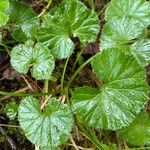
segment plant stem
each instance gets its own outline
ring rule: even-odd
[[[42,90],[46,93],[48,93],[49,89],[49,80],[45,80],[44,85],[44,89]],[[48,96],[46,95],[44,99],[44,101],[42,101],[41,110],[42,110],[52,95]]]
[[[49,80],[45,80],[44,85],[44,93],[48,93],[49,89],[48,91],[49,85]],[[46,99],[49,97],[46,95],[45,98]]]
[[[150,149],[150,147],[144,147],[142,148],[128,148],[123,150],[141,150]]]
[[[0,95],[9,96],[19,97],[22,96],[37,96],[38,97],[47,95],[50,93],[28,93],[22,92],[18,93],[12,92],[8,92],[0,91]]]
[[[64,67],[62,76],[61,81],[61,92],[63,92],[64,86],[64,79],[67,66],[68,62],[70,57],[67,58],[67,59]]]
[[[9,127],[16,128],[20,128],[20,126],[14,125],[1,124],[0,125],[2,127]]]
[[[73,72],[75,65],[76,67],[76,65],[78,61],[81,56],[81,55],[84,50],[84,48],[82,48],[82,50],[78,53],[74,64],[72,70]]]
[[[92,57],[89,59],[80,66],[73,75],[70,79],[67,85],[67,89],[69,87],[72,82],[79,73],[86,65],[92,61],[93,57]]]
[[[77,117],[75,117],[75,120],[77,124],[80,129],[91,142],[100,150],[105,150],[105,149],[101,143],[100,144],[97,138],[96,135],[95,135],[92,133],[86,130],[86,128],[82,125]],[[82,64],[76,71],[70,79],[65,89],[65,93],[67,101],[68,106],[72,107],[71,106],[71,104],[70,104],[68,92],[70,85],[75,78],[78,74],[87,64],[91,62],[94,56],[92,57]]]
[[[6,47],[6,45],[1,43],[0,45],[4,47],[9,56],[11,55],[11,54],[9,50],[7,45]]]
[[[47,5],[38,16],[39,17],[41,17],[49,8],[51,4],[52,0],[49,0],[48,4]]]
[[[82,125],[77,117],[76,118],[76,122],[78,126],[80,129],[91,142],[100,150],[105,150],[105,149],[102,144],[100,144],[96,136],[92,133],[85,129],[83,125]]]

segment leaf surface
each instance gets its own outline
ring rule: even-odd
[[[89,42],[93,42],[96,38],[99,31],[99,24],[98,17],[96,13],[86,8],[83,3],[80,2],[76,0],[64,0],[60,5],[59,7],[55,7],[50,13],[48,13],[44,16],[44,20],[42,26],[42,27],[39,32],[40,32],[38,36],[39,41],[44,43],[48,45],[52,51],[55,57],[61,59],[66,58],[72,53],[74,48],[74,44],[71,39],[73,37],[78,37],[80,40],[82,44],[88,43]]]
[[[42,111],[41,111],[39,103],[35,98],[31,97],[27,97],[22,100],[20,105],[19,108],[19,121],[21,126],[24,131],[27,138],[33,143],[42,147],[55,147],[66,142],[70,133],[73,123],[73,119],[72,114],[68,106],[64,104],[61,104],[60,101],[54,98],[50,99],[45,107],[46,108]]]
[[[6,114],[10,119],[11,120],[15,118],[18,112],[18,105],[14,102],[10,102],[12,103],[8,103],[5,108],[5,112]]]
[[[13,23],[14,25],[12,34],[13,38],[17,41],[22,42],[26,41],[30,39],[33,39],[34,37],[37,33],[38,25],[39,25],[39,21],[37,17],[35,16],[37,16],[32,10],[29,6],[23,3],[15,1],[16,2],[11,2],[9,12],[10,17],[9,22],[9,23]]]
[[[150,40],[148,39],[141,39],[135,42],[135,43],[131,45],[131,49],[130,51],[135,58],[136,58],[140,65],[144,67],[148,65],[149,63],[150,65]]]
[[[133,42],[131,41],[134,40],[140,37],[144,30],[144,26],[137,20],[133,18],[129,17],[117,17],[111,20],[112,21],[107,22],[103,29],[101,39],[100,45],[103,50],[109,48],[118,47],[122,45],[127,45]]]
[[[130,125],[125,128],[122,129],[118,132],[120,137],[127,142],[134,145],[143,145],[150,144],[150,119],[147,113],[143,112],[141,113],[140,113],[138,117],[135,119],[134,120]]]
[[[5,25],[7,22],[9,18],[9,16],[6,11],[7,11],[7,10],[9,6],[9,1],[7,0],[1,0],[0,3],[0,27]]]
[[[143,24],[147,26],[150,25],[150,3],[145,0],[112,0],[109,5],[105,12],[105,16],[106,20],[110,20],[115,17],[131,16],[133,18],[140,20]]]
[[[54,59],[52,54],[51,54],[49,49],[41,43],[37,43],[34,47],[34,42],[32,41],[28,41],[24,44],[20,44],[14,47],[11,53],[11,63],[14,69],[16,69],[18,72],[26,74],[29,70],[30,67],[32,67],[31,72],[33,77],[40,80],[41,79],[50,79],[51,75],[55,65]]]
[[[122,52],[116,49],[109,49],[104,51],[93,58],[92,65],[94,72],[97,76],[103,83],[102,87],[97,89],[92,88],[88,87],[77,88],[73,93],[72,99],[73,103],[73,107],[76,114],[87,124],[93,127],[98,128],[111,129],[116,130],[128,125],[136,117],[137,113],[141,110],[148,99],[148,88],[146,80],[146,76],[145,71],[138,63],[133,57],[126,55]]]

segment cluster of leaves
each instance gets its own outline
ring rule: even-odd
[[[77,87],[72,94],[71,101],[71,105],[62,103],[55,97],[48,99],[48,101],[43,109],[37,99],[30,96],[23,99],[18,109],[18,119],[23,130],[27,138],[36,145],[40,146],[41,149],[55,149],[61,144],[65,143],[68,138],[74,122],[73,114],[84,124],[95,128],[99,128],[109,130],[116,130],[121,138],[129,143],[137,145],[150,144],[150,121],[146,112],[141,112],[148,100],[148,87],[146,79],[146,72],[144,67],[150,63],[150,40],[146,38],[147,34],[147,28],[150,23],[150,3],[144,0],[112,0],[106,9],[105,14],[105,20],[107,21],[102,30],[102,34],[100,40],[100,47],[102,51],[93,56],[90,60],[93,72],[102,83],[98,88],[89,87]],[[81,2],[77,0],[64,0],[60,5],[53,8],[42,16],[41,21],[30,7],[22,3],[15,1],[1,0],[0,5],[0,26],[11,26],[11,32],[13,39],[21,43],[15,46],[11,52],[11,64],[18,72],[26,74],[31,70],[31,75],[38,80],[46,79],[50,80],[54,69],[56,60],[68,58],[74,51],[75,45],[72,39],[77,36],[84,47],[87,43],[94,42],[100,30],[99,21],[97,13],[89,9]],[[17,107],[12,103],[5,108],[12,120],[17,112]]]

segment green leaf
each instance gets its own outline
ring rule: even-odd
[[[105,12],[105,16],[106,20],[110,20],[115,17],[123,17],[127,15],[127,16],[131,16],[133,18],[140,20],[143,24],[147,26],[150,25],[150,3],[145,0],[112,0],[110,3],[109,7],[107,8]]]
[[[23,3],[15,1],[16,2],[11,2],[9,11],[10,19],[9,18],[9,23],[13,24],[13,31],[12,35],[15,40],[21,42],[23,42],[30,39],[33,39],[36,34],[37,34],[37,30],[39,25],[39,21],[37,17],[35,16],[37,16],[32,10],[29,6]]]
[[[16,46],[12,49],[11,56],[11,63],[14,69],[16,69],[18,72],[26,74],[31,66],[32,66],[31,72],[33,77],[40,80],[41,79],[50,79],[51,77],[51,75],[55,65],[54,59],[52,54],[51,54],[49,49],[41,43],[37,43],[34,47],[34,42],[32,41],[28,41],[24,44],[20,44]]]
[[[39,41],[44,43],[48,45],[52,51],[55,57],[61,59],[66,58],[72,53],[74,48],[74,44],[71,39],[71,37],[78,37],[80,40],[82,44],[87,44],[86,43],[95,41],[97,36],[97,34],[99,31],[99,22],[98,17],[96,13],[86,8],[84,4],[76,0],[64,0],[60,5],[59,7],[55,7],[52,11],[46,14],[43,21],[42,27],[39,32],[40,32],[38,36]]]
[[[146,80],[146,75],[145,71],[138,63],[133,57],[126,55],[118,49],[109,49],[98,54],[93,58],[92,65],[94,72],[97,76],[103,83],[102,87],[97,89],[86,87],[78,88],[74,91],[72,99],[74,111],[83,121],[85,123],[91,126],[96,128],[100,128],[116,130],[128,125],[136,116],[144,106],[148,98],[148,88]]]
[[[111,20],[112,21],[107,22],[103,29],[101,39],[100,45],[102,49],[112,48],[114,47],[118,47],[122,45],[127,45],[133,42],[131,41],[134,40],[140,37],[144,30],[144,26],[137,20],[133,18],[129,17],[125,17],[119,18],[121,17],[117,17]]]
[[[10,120],[13,120],[16,116],[18,112],[18,105],[14,102],[10,102],[12,103],[8,103],[5,108],[5,112],[7,116],[8,116]]]
[[[41,111],[39,103],[35,98],[31,97],[27,97],[22,100],[20,105],[19,108],[19,121],[21,126],[24,131],[27,138],[33,143],[42,147],[54,147],[64,143],[67,140],[71,130],[73,123],[73,117],[71,112],[69,108],[66,104],[61,104],[60,101],[54,98],[50,99],[46,105],[44,110],[42,111]]]
[[[150,144],[150,119],[147,113],[143,112],[141,113],[140,113],[138,117],[135,119],[134,120],[130,125],[125,128],[122,129],[118,132],[120,137],[127,142],[134,145],[143,145]]]
[[[7,0],[1,0],[0,3],[0,27],[5,25],[7,22],[9,18],[9,16],[6,11],[7,11],[7,10],[9,6],[9,1]]]
[[[144,67],[148,65],[149,63],[150,65],[150,40],[148,39],[141,39],[139,40],[133,44],[131,46],[131,50],[130,50],[133,56],[136,58],[140,65]]]
[[[145,66],[149,64],[150,62],[150,41],[147,39],[141,39],[137,40],[141,35],[143,31],[144,28],[143,25],[136,20],[132,18],[127,17],[119,18],[117,17],[106,23],[106,24],[103,29],[102,33],[101,42],[100,41],[101,47],[102,49],[106,49],[116,47],[118,48],[127,54],[133,55],[138,61],[140,65]]]

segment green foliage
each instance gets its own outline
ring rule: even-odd
[[[39,102],[34,98],[32,97],[27,97],[22,100],[20,105],[19,108],[19,121],[22,128],[23,129],[26,136],[30,141],[37,145],[44,147],[52,147],[57,146],[64,143],[67,140],[73,124],[73,118],[71,112],[69,108],[66,104],[61,104],[60,101],[54,98],[50,99],[46,105],[43,111],[40,108]]]
[[[54,60],[53,56],[50,52],[48,48],[41,43],[38,43],[34,45],[34,42],[32,41],[28,41],[24,44],[19,44],[19,45],[14,47],[11,53],[11,63],[14,68],[18,71],[26,74],[31,66],[32,66],[31,72],[33,77],[34,77],[37,79],[50,79],[52,72],[54,68]]]
[[[41,150],[58,150],[60,145],[66,143],[73,125],[73,116],[74,114],[76,123],[81,130],[91,141],[99,149],[117,149],[115,144],[103,142],[106,144],[99,143],[95,133],[89,126],[106,130],[117,130],[119,136],[125,141],[132,144],[139,145],[150,144],[150,138],[149,134],[150,122],[147,113],[140,113],[144,108],[148,98],[148,92],[149,88],[146,79],[146,73],[145,68],[150,62],[150,42],[147,28],[150,23],[150,3],[145,0],[112,0],[106,9],[105,14],[106,23],[103,22],[99,23],[99,19],[103,18],[101,14],[103,10],[99,13],[94,12],[94,7],[95,1],[91,0],[85,1],[91,6],[92,11],[85,6],[84,1],[76,0],[63,0],[60,4],[56,6],[53,1],[46,0],[47,5],[41,11],[40,15],[35,13],[31,8],[31,6],[16,0],[1,0],[0,5],[0,40],[2,49],[10,53],[10,61],[13,68],[19,72],[26,74],[31,70],[31,76],[28,74],[30,78],[34,77],[37,80],[45,80],[44,83],[38,81],[37,84],[44,85],[43,92],[49,93],[53,98],[47,99],[48,95],[39,98],[39,101],[31,96],[23,98],[20,103],[19,112],[16,103],[7,103],[5,111],[10,119],[14,119],[18,111],[20,125],[24,132],[27,138]],[[95,80],[98,86],[84,86],[82,82],[77,81],[73,86],[72,83],[80,72],[90,61],[95,76],[91,85],[94,85]],[[84,57],[82,49],[93,51],[93,46],[98,37],[100,35],[99,43],[101,51],[84,62],[88,57]],[[18,96],[23,94],[21,93],[17,94],[0,91],[0,94]],[[61,86],[61,90],[53,86]],[[57,59],[67,59],[66,63],[62,60]],[[100,25],[104,28],[100,32]],[[82,56],[82,63],[79,61]],[[83,87],[78,88],[79,84]],[[52,74],[54,72],[58,77]],[[26,94],[33,95],[30,92]],[[75,54],[70,57],[73,52]],[[53,82],[48,82],[49,79]],[[76,89],[73,91],[72,87]]]
[[[12,35],[15,40],[21,42],[23,42],[30,39],[33,39],[38,29],[39,21],[35,14],[30,7],[25,4],[24,4],[20,2],[14,1],[10,3],[9,16],[9,23],[11,23],[13,28],[11,29],[13,30]]]
[[[130,143],[130,144],[139,145],[146,145],[150,144],[150,119],[147,113],[143,112],[141,113],[140,113],[138,117],[135,119],[133,121],[130,125],[122,129],[118,132],[120,137],[124,140]]]
[[[131,45],[130,49],[131,53],[143,67],[148,65],[149,63],[150,65],[150,40],[148,39],[141,39],[135,42],[135,43]]]
[[[115,17],[120,16],[118,17],[129,16],[133,18],[137,19],[141,22],[146,26],[150,25],[150,3],[145,0],[112,0],[109,6],[106,10],[105,12],[105,16],[106,20],[110,20]]]
[[[149,40],[140,39],[143,38],[143,33],[147,31],[146,30],[145,26],[146,26],[150,25],[150,3],[145,1],[146,0],[125,0],[127,1],[122,0],[118,1],[119,0],[112,0],[110,4],[107,8],[105,13],[105,17],[108,21],[105,25],[102,32],[101,43],[101,48],[104,49],[115,47],[117,47],[124,51],[126,54],[133,55],[137,60],[141,66],[145,66],[149,64],[150,63],[149,50],[150,52]]]
[[[9,118],[11,120],[15,118],[18,112],[18,105],[14,102],[10,102],[12,103],[8,103],[5,108],[5,112],[6,114]]]
[[[74,44],[72,40],[71,41],[71,37],[78,37],[80,40],[82,44],[83,44],[95,41],[97,34],[99,30],[99,22],[96,13],[86,8],[81,2],[74,0],[65,0],[61,3],[59,7],[56,7],[50,12],[45,15],[44,18],[42,25],[42,28],[40,29],[40,33],[38,37],[39,41],[48,45],[55,57],[61,59],[66,58],[72,53],[74,48]]]
[[[101,41],[101,45],[102,49],[105,49],[114,47],[118,47],[124,45],[129,45],[132,41],[133,40],[140,37],[144,30],[144,26],[137,20],[133,18],[129,17],[118,17],[114,18],[110,21],[106,23],[103,29],[102,34]]]
[[[0,27],[5,25],[7,22],[9,18],[8,13],[7,15],[7,10],[9,6],[9,1],[7,0],[1,0],[0,3]]]
[[[95,89],[88,87],[77,88],[73,94],[73,104],[74,110],[78,116],[85,120],[83,121],[93,127],[98,128],[111,129],[115,130],[123,127],[128,125],[136,116],[144,106],[148,98],[148,88],[147,88],[145,72],[142,67],[140,67],[135,59],[127,56],[123,53],[116,49],[110,49],[103,52],[94,57],[92,63],[93,71],[97,76],[101,81],[102,79],[103,85],[99,89]]]

